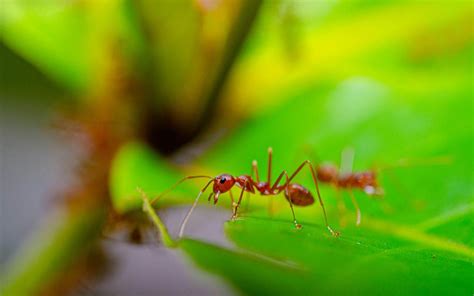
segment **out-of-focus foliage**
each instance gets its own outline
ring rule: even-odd
[[[28,295],[40,292],[48,293],[50,281],[66,270],[74,266],[80,270],[82,264],[91,259],[90,253],[96,245],[96,240],[105,221],[104,216],[105,209],[88,205],[80,209],[73,215],[68,216],[58,211],[50,214],[49,221],[42,229],[38,229],[34,236],[19,250],[18,261],[6,275],[2,275],[2,284],[1,289],[2,295]],[[74,278],[74,270],[68,274]],[[55,292],[61,291],[53,288]]]
[[[341,150],[351,146],[356,150],[355,171],[380,167],[380,174],[387,196],[382,200],[375,200],[356,192],[363,214],[361,228],[337,226],[343,233],[339,239],[332,238],[321,225],[323,221],[320,208],[298,209],[297,214],[304,228],[299,232],[292,228],[289,209],[283,197],[279,199],[277,221],[265,218],[266,212],[255,207],[238,221],[227,225],[227,234],[238,246],[264,256],[260,257],[227,250],[193,241],[183,241],[182,246],[200,266],[221,275],[246,293],[255,294],[287,291],[338,292],[359,291],[395,294],[433,291],[459,294],[472,292],[473,227],[472,136],[472,28],[468,25],[471,15],[462,2],[449,7],[439,4],[399,4],[395,3],[353,10],[348,7],[323,18],[316,33],[300,33],[301,42],[313,45],[307,52],[302,60],[299,73],[292,62],[279,76],[278,66],[289,58],[268,56],[264,46],[248,49],[232,78],[237,79],[239,70],[249,59],[268,58],[269,64],[255,68],[268,74],[256,75],[271,85],[272,96],[261,95],[275,102],[288,101],[279,107],[272,108],[244,124],[205,155],[199,162],[206,172],[242,174],[250,174],[251,160],[258,159],[262,175],[266,175],[266,149],[270,144],[274,149],[274,175],[284,169],[293,170],[303,159],[310,158],[316,163],[322,160],[338,163]],[[332,225],[343,219],[337,214],[335,190],[325,187],[322,192],[329,209]],[[249,73],[235,86],[257,85],[248,92],[263,93],[267,84],[243,82],[248,77],[254,77]],[[304,172],[297,180],[314,189],[308,173]],[[251,197],[252,205],[266,205],[267,197]],[[353,225],[355,218],[351,214],[344,222]],[[346,194],[342,192],[348,208],[353,209]]]
[[[139,132],[122,143],[111,161],[108,186],[113,210],[121,214],[140,209],[141,203],[136,187],[143,188],[152,198],[187,174],[212,175],[220,173],[249,174],[252,159],[258,160],[261,176],[266,174],[266,148],[271,145],[274,150],[274,176],[284,169],[292,171],[305,159],[338,163],[341,151],[348,146],[355,149],[355,170],[380,168],[380,179],[387,195],[380,201],[355,192],[363,214],[361,228],[354,227],[353,215],[340,216],[337,209],[337,194],[333,188],[323,187],[322,194],[328,209],[330,223],[343,233],[339,239],[332,238],[322,226],[324,222],[319,205],[295,210],[303,229],[292,229],[289,207],[283,197],[275,198],[276,215],[271,220],[266,212],[267,197],[252,196],[250,209],[237,221],[226,225],[227,236],[241,249],[234,251],[188,239],[181,241],[180,247],[201,267],[219,275],[244,293],[255,294],[294,291],[320,293],[357,291],[396,294],[422,292],[461,294],[473,293],[473,202],[472,153],[473,9],[470,1],[267,1],[261,8],[259,17],[235,62],[246,27],[238,22],[256,11],[252,4],[238,5],[238,1],[220,2],[206,1],[123,1],[50,2],[8,1],[4,8],[1,26],[2,42],[62,85],[85,98],[122,104],[124,97],[141,103],[135,96],[142,98],[157,114],[170,116],[180,127],[208,120],[217,126],[236,127],[199,158],[179,172],[149,146]],[[202,185],[197,181],[182,185],[157,203],[163,205],[190,202]],[[308,172],[303,172],[296,180],[314,191]],[[115,91],[125,79],[134,92]],[[350,213],[352,206],[346,192],[340,192]],[[207,111],[209,106],[217,112],[211,117]],[[222,196],[220,204],[230,205]]]
[[[2,17],[1,21],[2,41],[33,64],[62,84],[75,90],[84,89],[90,81],[92,68],[88,64],[90,52],[87,41],[90,35],[87,29],[87,18],[82,12],[83,7],[79,5],[74,5],[49,1],[3,1],[2,6]]]
[[[95,78],[104,79],[103,72],[109,59],[117,58],[110,53],[114,47],[135,56],[136,61],[146,58],[143,54],[145,43],[138,27],[136,13],[130,1],[34,1],[22,0],[20,1],[5,1],[2,5],[2,18],[1,23],[2,41],[31,63],[58,82],[64,87],[76,93],[86,94],[92,91],[98,82]],[[85,98],[83,95],[76,98]]]
[[[175,183],[182,177],[175,170],[167,169],[168,165],[149,148],[140,143],[130,143],[121,149],[117,155],[111,170],[110,186],[113,205],[116,210],[121,213],[126,213],[127,211],[139,209],[143,203],[137,188],[141,189],[148,194],[150,199],[156,197],[161,193],[168,189],[171,185]],[[196,188],[190,187],[188,183],[184,183],[173,191],[172,195],[160,200],[160,204],[185,202],[187,199],[183,198],[185,195],[191,197]],[[182,196],[177,198],[172,197]]]

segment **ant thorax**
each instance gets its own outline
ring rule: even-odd
[[[238,187],[242,188],[246,191],[251,192],[255,192],[253,187],[255,183],[249,175],[242,175],[237,177],[236,176],[235,180]]]

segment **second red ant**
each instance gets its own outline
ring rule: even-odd
[[[375,170],[370,170],[358,172],[352,172],[352,165],[354,153],[352,149],[344,149],[341,154],[341,167],[340,169],[334,165],[330,164],[326,164],[318,165],[316,170],[318,179],[323,183],[331,184],[337,189],[343,189],[348,191],[352,202],[356,210],[357,219],[356,220],[356,225],[359,226],[361,222],[361,211],[353,193],[353,189],[359,189],[370,196],[384,196],[384,190],[379,185],[377,179],[377,174]]]
[[[316,169],[318,180],[322,183],[330,184],[337,190],[347,190],[356,211],[356,225],[359,226],[361,222],[361,211],[353,193],[353,189],[357,189],[362,191],[367,195],[371,197],[381,197],[385,194],[383,188],[379,185],[377,171],[383,170],[379,166],[377,170],[373,169],[364,171],[354,172],[352,170],[354,155],[354,151],[350,148],[345,148],[341,154],[341,166],[339,168],[332,164],[326,164],[318,165]],[[411,166],[418,165],[442,165],[451,164],[452,160],[451,157],[441,156],[427,159],[402,159],[392,165],[383,167],[383,169]],[[339,208],[344,208],[343,200],[339,199]]]
[[[294,211],[293,206],[308,206],[314,203],[314,198],[310,191],[303,186],[297,183],[292,183],[292,181],[305,165],[308,167],[312,176],[319,202],[322,208],[326,227],[332,235],[337,237],[339,233],[333,230],[329,225],[325,208],[320,192],[315,169],[309,160],[304,160],[290,176],[286,170],[282,171],[273,184],[271,179],[272,171],[272,148],[268,148],[268,173],[266,181],[260,181],[256,160],[252,162],[252,173],[255,174],[255,180],[249,175],[233,176],[229,174],[221,174],[215,177],[199,175],[200,176],[188,176],[182,179],[169,189],[161,194],[150,202],[150,205],[165,194],[173,189],[181,183],[189,179],[202,178],[210,179],[205,186],[201,189],[194,202],[181,224],[179,232],[179,237],[183,236],[185,227],[189,219],[201,196],[208,188],[213,183],[212,190],[208,198],[209,202],[213,198],[214,205],[218,202],[220,195],[229,191],[233,207],[232,218],[233,221],[237,216],[244,192],[248,192],[254,194],[258,193],[265,196],[273,196],[284,192],[286,198],[289,203],[292,212],[293,222],[298,230],[302,226],[297,222]],[[241,188],[240,194],[237,202],[235,203],[231,190],[235,184]],[[285,181],[282,185],[280,182],[285,177]],[[147,197],[141,192],[144,199]]]

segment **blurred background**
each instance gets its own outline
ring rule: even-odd
[[[246,291],[196,267],[182,252],[166,249],[144,214],[135,187],[141,187],[151,196],[157,195],[185,175],[249,174],[253,158],[259,161],[261,176],[266,176],[266,147],[274,147],[274,177],[283,169],[293,170],[305,159],[339,164],[341,151],[349,146],[355,150],[355,170],[395,166],[406,158],[408,166],[381,180],[388,197],[377,203],[358,193],[364,213],[374,217],[386,217],[394,223],[418,223],[446,212],[454,212],[458,222],[433,231],[446,238],[472,247],[472,185],[473,5],[471,1],[253,0],[161,0],[67,0],[2,0],[0,4],[0,150],[1,180],[0,229],[2,284],[10,295],[47,294],[105,295],[150,294],[230,294]],[[222,198],[219,207],[198,207],[187,230],[190,235],[219,246],[234,248],[224,233],[224,222],[230,217],[229,200]],[[158,203],[159,211],[174,236],[184,213],[203,184],[190,181]],[[340,221],[333,189],[323,188],[331,222],[343,229],[349,222]],[[297,212],[306,220],[320,224],[324,223],[317,207]],[[266,201],[255,197],[247,211],[266,217]],[[278,217],[289,218],[283,197],[275,205]],[[301,178],[311,184],[308,173]]]

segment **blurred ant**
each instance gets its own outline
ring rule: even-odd
[[[344,189],[348,191],[355,209],[357,217],[356,221],[356,225],[359,226],[361,222],[361,212],[358,204],[354,196],[353,189],[359,189],[366,193],[369,196],[378,196],[380,197],[384,195],[384,190],[378,185],[377,174],[375,170],[371,170],[358,172],[352,172],[352,162],[354,153],[352,149],[346,148],[341,154],[341,167],[340,169],[336,166],[332,164],[326,164],[318,165],[316,169],[318,179],[323,183],[331,184],[337,189]]]
[[[201,196],[211,184],[213,184],[211,193],[208,198],[208,202],[212,198],[215,205],[218,201],[220,195],[224,193],[229,192],[233,207],[232,218],[233,221],[237,216],[244,192],[255,194],[257,191],[260,195],[271,196],[277,195],[283,191],[292,211],[293,221],[297,229],[301,228],[296,219],[293,206],[308,206],[314,203],[314,198],[308,189],[299,184],[291,182],[302,169],[306,165],[310,169],[320,204],[322,208],[326,227],[333,236],[337,237],[339,233],[335,231],[329,226],[325,208],[320,193],[319,186],[314,168],[309,160],[304,160],[290,177],[286,171],[282,171],[274,183],[271,182],[272,162],[272,148],[268,148],[268,175],[266,181],[260,181],[256,160],[252,161],[252,174],[255,174],[256,181],[249,175],[243,175],[235,177],[229,174],[221,174],[215,177],[199,175],[200,176],[188,176],[180,180],[173,186],[155,198],[150,202],[150,206],[157,200],[183,182],[190,179],[201,178],[205,178],[210,179],[206,185],[201,189],[192,206],[187,213],[180,227],[179,233],[179,237],[183,236],[185,227],[189,219]],[[235,185],[241,188],[240,196],[236,204],[230,189]],[[147,200],[146,196],[143,191],[139,190],[144,200]],[[283,177],[285,177],[285,183],[281,185],[279,184]]]
[[[354,151],[350,148],[345,148],[341,154],[341,169],[332,164],[322,164],[317,166],[316,170],[318,179],[323,183],[331,184],[334,188],[338,189],[348,190],[351,200],[356,211],[356,225],[359,226],[361,222],[361,211],[353,193],[353,189],[358,189],[362,191],[370,197],[384,197],[384,190],[379,184],[377,177],[377,172],[375,169],[357,172],[352,172],[352,167],[354,155]],[[416,164],[447,164],[451,163],[451,158],[447,157],[437,157],[439,158],[428,159],[417,161],[409,161],[405,159],[400,160],[397,164],[384,168],[386,169],[391,167],[412,166]],[[343,203],[340,199],[340,208],[344,208]]]

